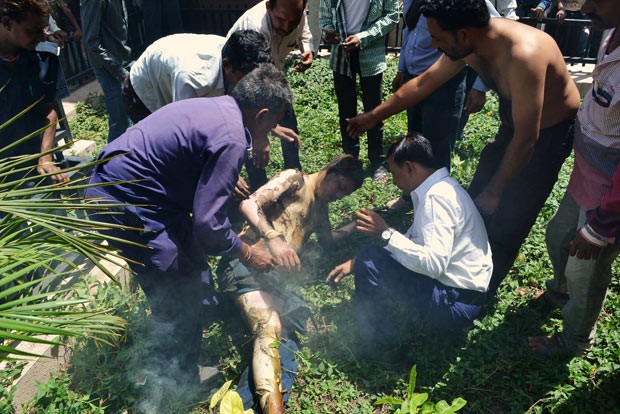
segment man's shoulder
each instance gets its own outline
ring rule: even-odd
[[[226,41],[225,37],[214,35],[181,33],[167,36],[158,40],[149,46],[140,56],[132,67],[166,67],[172,72],[187,70],[192,71],[197,70],[198,63],[208,61],[215,61],[219,62],[221,58],[221,51]]]
[[[226,38],[222,36],[210,34],[182,33],[178,33],[163,37],[155,41],[146,49],[144,53],[159,51],[165,51],[169,53],[175,53],[175,49],[179,49],[183,50],[189,48],[190,45],[192,49],[201,49],[207,47],[220,47],[225,43]]]
[[[450,176],[446,176],[432,185],[429,189],[427,194],[440,195],[451,195],[456,194],[462,191],[465,191],[458,181]]]
[[[548,64],[557,60],[561,60],[563,64],[564,61],[556,41],[547,33],[539,29],[510,20],[502,18],[511,26],[516,25],[524,26],[518,30],[511,31],[508,37],[508,47],[506,51],[511,58],[513,62]]]
[[[19,71],[17,78],[32,84],[40,85],[45,88],[55,88],[59,66],[59,61],[58,56],[46,52],[22,50],[17,65],[12,72]]]
[[[304,178],[304,174],[300,171],[296,169],[286,169],[276,174],[270,181],[273,184],[284,185],[282,186],[288,187],[288,192],[295,192],[304,187],[305,182]]]
[[[428,190],[427,195],[436,199],[442,199],[447,203],[454,206],[458,206],[465,202],[469,205],[469,202],[473,203],[473,201],[467,192],[456,179],[448,176],[433,184]]]

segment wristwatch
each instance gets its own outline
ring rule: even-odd
[[[395,231],[393,228],[388,228],[382,232],[381,236],[384,241],[389,242],[392,236]]]

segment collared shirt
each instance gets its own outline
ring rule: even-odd
[[[175,34],[157,40],[147,48],[131,67],[130,76],[132,85],[137,95],[148,109],[152,112],[171,102],[196,97],[212,97],[224,95],[224,79],[221,66],[221,50],[227,38],[215,35],[189,34]]]
[[[103,68],[117,80],[122,81],[128,73],[127,67],[131,60],[131,51],[127,43],[127,14],[123,0],[80,0],[81,18],[84,30],[82,41],[88,55],[92,68]]]
[[[472,199],[456,180],[450,177],[446,168],[441,168],[431,175],[411,193],[415,213],[413,223],[404,235],[395,231],[385,248],[395,255],[397,261],[410,270],[428,276],[447,286],[483,292],[487,292],[493,268],[491,252],[484,223]]]
[[[305,12],[298,26],[289,35],[283,36],[279,35],[273,28],[266,9],[266,4],[267,0],[260,2],[250,9],[245,12],[235,23],[226,36],[228,37],[234,32],[240,30],[253,30],[261,32],[270,44],[271,52],[274,63],[277,68],[282,69],[289,53],[297,46],[302,52],[309,51],[316,52],[313,42],[312,35],[309,28]]]
[[[96,174],[99,181],[110,182],[129,180],[140,180],[106,187],[106,191],[115,198],[131,204],[143,204],[136,208],[136,215],[140,217],[144,230],[157,233],[173,227],[184,217],[192,216],[193,238],[205,254],[235,254],[241,249],[241,241],[232,229],[227,216],[227,205],[252,140],[242,122],[242,112],[232,96],[222,96],[208,99],[201,98],[182,100],[166,106],[149,116],[148,122],[140,122],[103,148],[98,159],[114,157],[97,168]],[[164,270],[176,256],[176,250],[157,258],[158,266]]]
[[[0,125],[5,125],[0,131],[0,149],[32,133],[48,124],[47,116],[55,99],[58,68],[58,57],[48,53],[23,50],[19,52],[18,59],[12,64],[0,61],[0,93]],[[37,135],[16,147],[0,153],[0,158],[29,154],[35,154],[41,152],[41,137]],[[40,102],[8,126],[3,124],[42,98]]]
[[[399,58],[398,71],[406,71],[410,74],[416,76],[421,75],[441,57],[442,52],[432,46],[432,41],[428,26],[426,16],[420,16],[419,20],[413,30],[410,29],[405,26],[403,30],[402,44]],[[477,78],[473,87],[478,90],[486,92],[488,89],[481,80]],[[493,5],[487,0],[486,4],[492,17],[500,17],[499,13],[495,9]],[[406,13],[415,0],[404,0],[404,9]]]
[[[612,185],[612,179],[620,164],[620,47],[616,48],[611,54],[606,55],[608,44],[617,29],[611,31],[599,52],[598,62],[592,73],[593,83],[589,93],[585,95],[577,117],[574,142],[575,162],[567,190],[583,210],[591,210],[599,207],[602,199],[606,197],[619,198],[620,188]],[[599,229],[606,235],[611,229]],[[620,212],[616,211],[615,216],[620,221]],[[614,237],[620,229],[616,227]]]
[[[321,0],[320,5],[320,27],[332,30],[338,30],[343,42],[348,35],[356,34],[360,40],[359,55],[360,72],[362,77],[374,76],[385,71],[387,67],[385,60],[385,37],[398,22],[399,18],[398,0],[370,0],[369,10],[361,27],[361,31],[357,33],[350,32],[342,33],[348,22],[341,21],[346,14],[346,9],[343,14],[345,5],[343,0]],[[331,46],[330,68],[340,74],[349,75],[350,71],[346,52],[342,49],[341,44]]]

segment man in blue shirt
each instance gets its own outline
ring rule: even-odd
[[[230,96],[189,99],[167,105],[105,147],[90,183],[112,183],[107,186],[88,189],[87,196],[106,200],[122,206],[113,208],[118,214],[99,215],[97,219],[123,226],[109,231],[107,239],[128,261],[146,295],[152,311],[153,331],[150,337],[157,362],[143,368],[147,370],[165,370],[165,377],[173,377],[176,366],[180,383],[196,383],[201,335],[202,279],[210,273],[206,256],[227,254],[239,259],[247,266],[260,272],[271,270],[275,262],[268,251],[251,247],[242,241],[232,229],[227,216],[227,205],[247,153],[267,152],[269,147],[267,135],[292,104],[292,93],[283,74],[270,64],[263,64],[240,81]],[[217,298],[212,296],[212,305],[217,304]]]
[[[475,113],[483,108],[485,100],[485,93],[487,89],[478,78],[466,99],[466,72],[464,68],[460,73],[444,84],[423,101],[417,105],[407,108],[408,122],[408,131],[421,133],[432,143],[435,159],[439,165],[450,169],[451,152],[460,130],[459,128],[464,102],[466,113]],[[394,93],[406,82],[422,74],[441,57],[442,52],[432,46],[432,40],[428,28],[426,18],[410,7],[419,7],[419,1],[413,0],[404,0],[405,20],[406,25],[403,29],[402,45],[398,67],[398,71],[392,83]],[[491,5],[487,4],[491,15],[495,17],[500,16]],[[417,19],[411,15],[417,13]]]

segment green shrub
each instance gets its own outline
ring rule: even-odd
[[[23,411],[27,414],[105,414],[105,406],[102,405],[102,401],[98,401],[91,399],[89,395],[76,392],[70,388],[71,380],[66,373],[62,373],[52,377],[45,383],[36,385],[38,390],[32,402],[22,407]]]

